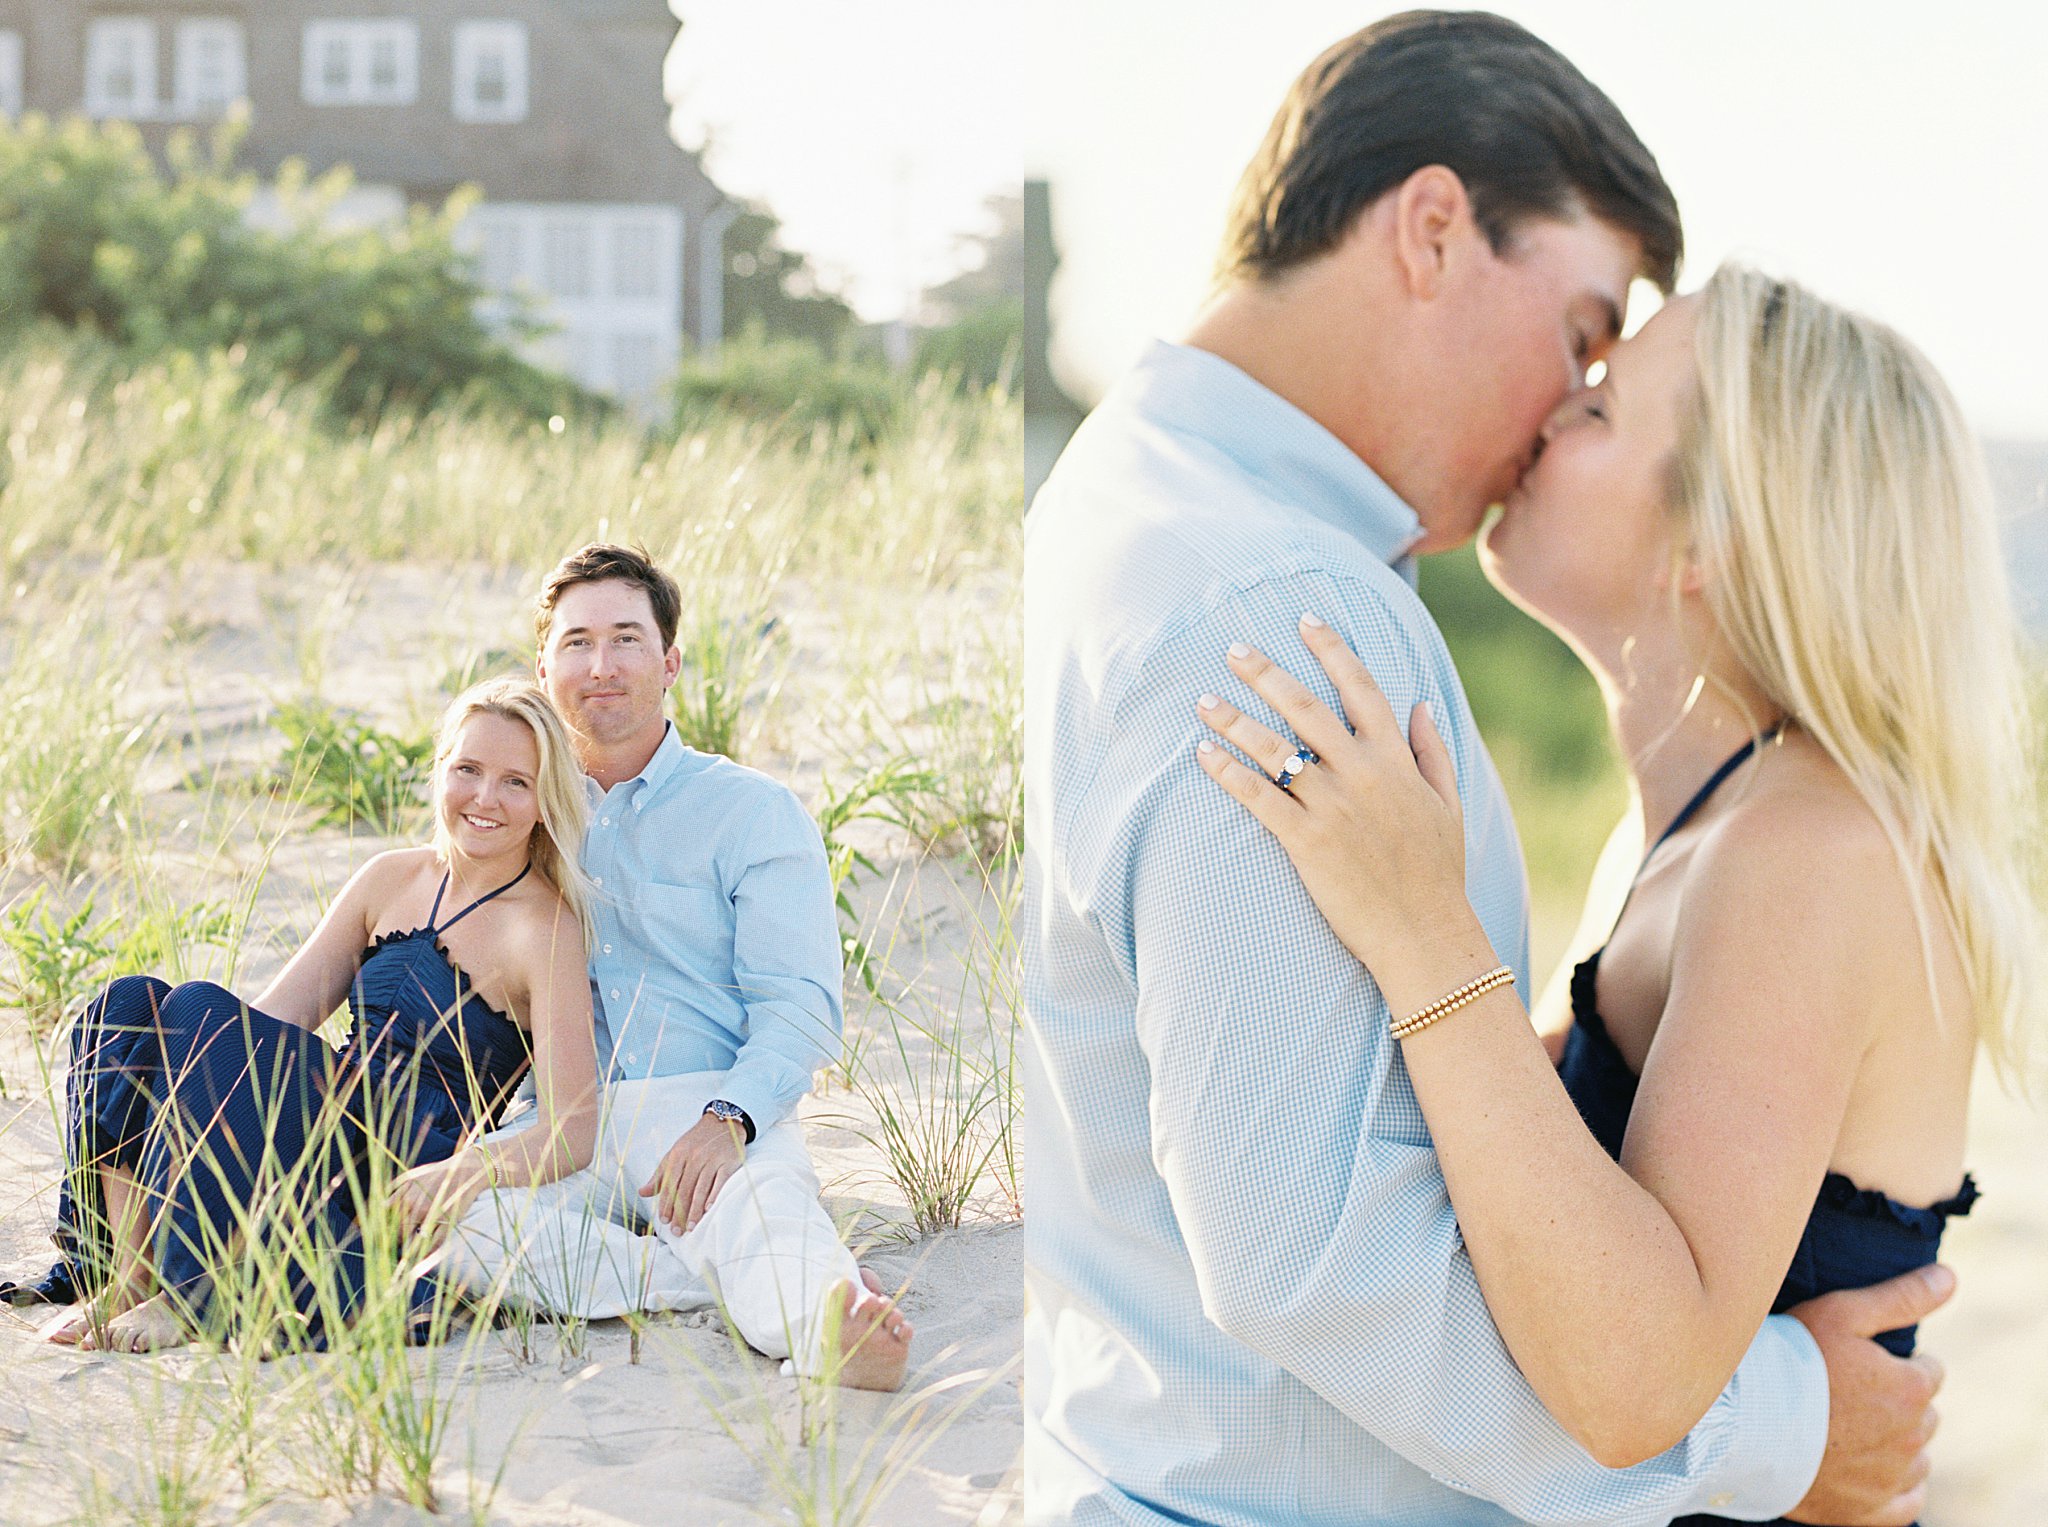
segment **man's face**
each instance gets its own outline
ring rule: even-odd
[[[1425,551],[1462,544],[1474,534],[1488,508],[1508,497],[1536,453],[1540,429],[1566,395],[1582,384],[1587,366],[1604,357],[1620,334],[1630,282],[1641,261],[1635,237],[1589,216],[1568,220],[1530,218],[1499,256],[1486,247],[1463,266],[1461,279],[1445,291],[1439,331],[1450,376],[1439,458],[1437,501],[1427,506]]]
[[[673,645],[664,650],[648,593],[634,582],[609,580],[574,584],[560,593],[537,670],[548,695],[579,741],[603,747],[629,741],[660,728],[666,695],[680,668],[680,654]]]

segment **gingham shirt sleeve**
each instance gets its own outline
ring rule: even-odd
[[[1343,579],[1292,575],[1241,585],[1155,644],[1117,704],[1102,767],[1134,792],[1126,832],[1101,861],[1092,899],[1113,942],[1132,951],[1139,1042],[1151,1067],[1151,1144],[1212,1323],[1300,1379],[1342,1412],[1443,1483],[1535,1522],[1659,1522],[1690,1509],[1763,1519],[1786,1510],[1808,1487],[1825,1430],[1825,1396],[1810,1340],[1774,1321],[1729,1388],[1687,1439],[1665,1455],[1624,1472],[1601,1469],[1555,1423],[1521,1377],[1486,1311],[1375,983],[1330,931],[1275,841],[1195,765],[1194,698],[1213,689],[1276,724],[1222,664],[1229,641],[1251,640],[1336,702],[1295,633],[1304,609],[1329,618],[1367,662],[1400,719],[1427,700],[1453,752],[1470,822],[1480,816],[1478,743],[1442,651],[1425,651],[1377,590]]]

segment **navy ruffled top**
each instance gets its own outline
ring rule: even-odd
[[[482,1000],[454,961],[432,925],[381,935],[369,946],[350,991],[351,1033],[339,1056],[345,1074],[359,1075],[371,1089],[388,1094],[401,1090],[409,1105],[411,1131],[428,1152],[414,1159],[435,1160],[452,1153],[477,1123],[492,1124],[532,1061],[529,1033]]]
[[[1909,1206],[1874,1190],[1861,1188],[1841,1173],[1829,1172],[1820,1185],[1816,1201],[1772,1309],[1775,1314],[1826,1292],[1872,1284],[1935,1262],[1947,1218],[1969,1213],[1980,1192],[1967,1174],[1955,1195],[1930,1207]],[[1595,992],[1599,953],[1575,968],[1572,985],[1574,1019],[1559,1070],[1565,1086],[1593,1135],[1618,1160],[1638,1081],[1612,1040],[1596,1008]],[[1898,1356],[1911,1354],[1916,1328],[1908,1327],[1876,1338]]]
[[[1929,1207],[1911,1206],[1856,1184],[1841,1173],[1828,1172],[1820,1184],[1816,1200],[1771,1310],[1777,1314],[1824,1293],[1873,1284],[1934,1263],[1947,1219],[1968,1213],[1980,1193],[1968,1174],[1954,1196]],[[1560,1077],[1591,1132],[1610,1156],[1619,1159],[1639,1080],[1613,1041],[1598,1010],[1597,979],[1603,948],[1575,967],[1571,981],[1572,1023],[1560,1064]],[[1644,863],[1679,829],[1754,750],[1755,740],[1739,749],[1706,782],[1651,847]],[[1907,1356],[1914,1350],[1915,1326],[1879,1334],[1876,1340],[1896,1355]],[[1708,1527],[1725,1519],[1701,1515],[1678,1519],[1671,1527]]]

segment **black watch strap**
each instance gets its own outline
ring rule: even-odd
[[[714,1099],[705,1105],[704,1113],[728,1122],[740,1124],[743,1128],[745,1143],[750,1144],[755,1140],[757,1132],[751,1117],[739,1106],[723,1099]]]

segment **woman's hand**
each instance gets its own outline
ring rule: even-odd
[[[430,1235],[437,1239],[461,1220],[483,1187],[487,1176],[481,1162],[471,1159],[471,1152],[466,1150],[450,1158],[415,1167],[398,1177],[389,1195],[407,1236]]]
[[[1198,749],[1198,762],[1279,840],[1335,934],[1370,969],[1383,987],[1414,964],[1416,986],[1428,991],[1436,978],[1425,969],[1433,946],[1445,940],[1467,941],[1476,921],[1465,892],[1463,820],[1453,763],[1424,705],[1415,706],[1405,740],[1383,694],[1364,665],[1332,628],[1312,615],[1302,617],[1301,637],[1335,685],[1350,725],[1331,712],[1306,687],[1257,650],[1235,645],[1228,658],[1232,671],[1267,701],[1318,760],[1295,773],[1288,790],[1275,783],[1297,747],[1212,695],[1197,705],[1202,720],[1258,764],[1264,774],[1244,766],[1225,749],[1205,740]]]

